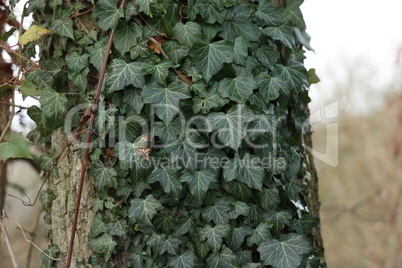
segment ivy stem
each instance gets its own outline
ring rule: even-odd
[[[66,264],[66,268],[70,268],[73,251],[74,247],[74,243],[77,226],[77,222],[79,213],[80,204],[83,188],[86,171],[88,164],[90,144],[92,137],[93,131],[86,131],[87,136],[86,141],[84,156],[83,157],[82,168],[79,181],[78,190],[76,199],[74,216],[73,221],[69,246],[68,255]],[[110,35],[105,53],[104,59],[102,65],[96,90],[96,95],[93,101],[91,109],[91,114],[88,127],[89,130],[93,129],[95,118],[96,112],[103,83],[110,51],[112,46],[115,30],[113,30]],[[121,10],[124,7],[126,0],[122,0],[120,6]]]

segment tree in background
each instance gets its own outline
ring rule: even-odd
[[[303,46],[310,49],[302,15],[299,8],[303,0],[272,1],[200,0],[192,1],[158,0],[116,1],[54,1],[32,0],[25,13],[33,12],[36,26],[19,41],[24,44],[23,57],[35,56],[35,45],[40,45],[40,65],[28,62],[20,90],[26,95],[40,96],[41,108],[32,106],[27,113],[39,125],[28,137],[36,144],[47,143],[49,154],[42,157],[42,166],[49,176],[49,188],[41,193],[40,198],[46,212],[45,219],[51,228],[47,234],[50,244],[47,253],[58,261],[43,255],[44,267],[65,267],[70,261],[78,267],[112,267],[266,267],[323,267],[323,248],[319,229],[317,179],[311,156],[303,150],[304,145],[312,147],[308,124],[308,74],[303,65]]]

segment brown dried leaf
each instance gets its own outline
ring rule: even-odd
[[[150,40],[148,43],[148,47],[153,50],[158,54],[162,53],[161,52],[161,51],[157,45],[152,41]],[[163,45],[161,44],[167,40],[162,36],[158,36],[154,38],[157,42],[159,45],[159,46]]]
[[[189,85],[190,86],[192,86],[194,83],[191,79],[180,71],[177,71],[179,80],[180,80],[185,83]]]

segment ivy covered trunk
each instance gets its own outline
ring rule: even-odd
[[[310,49],[302,15],[299,8],[302,0],[273,1],[201,0],[142,0],[117,2],[112,0],[68,1],[32,0],[27,11],[34,12],[37,24],[52,31],[49,35],[25,46],[25,55],[33,54],[35,44],[40,44],[42,69],[27,73],[21,89],[40,96],[41,108],[31,107],[28,112],[39,126],[30,136],[35,143],[47,142],[51,147],[48,156],[43,157],[43,167],[53,174],[48,189],[40,196],[47,212],[46,219],[50,225],[48,254],[60,259],[55,261],[43,256],[45,267],[65,267],[76,195],[83,159],[86,135],[92,134],[88,173],[85,179],[83,196],[81,200],[72,265],[79,267],[279,267],[323,267],[323,249],[319,230],[317,180],[312,159],[304,150],[304,141],[311,145],[308,124],[308,74],[303,65],[303,47]],[[90,106],[94,100],[96,84],[101,76],[109,36],[113,38],[99,104]],[[88,114],[96,116],[94,129],[87,129]]]

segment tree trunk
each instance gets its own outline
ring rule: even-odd
[[[76,200],[78,183],[82,166],[80,154],[73,146],[67,147],[66,156],[58,163],[57,168],[58,178],[52,178],[49,182],[49,189],[55,193],[56,198],[53,200],[51,208],[51,224],[50,226],[51,234],[50,244],[58,246],[60,259],[57,263],[57,267],[65,267],[67,255],[68,251]],[[74,246],[74,253],[73,257],[74,261],[71,267],[87,267],[88,258],[92,255],[92,251],[88,245],[88,235],[90,230],[93,217],[92,209],[94,199],[96,195],[94,185],[93,178],[88,175],[85,179],[83,196],[81,202],[79,218],[77,225],[77,231]],[[52,135],[52,148],[60,153],[67,140],[64,132],[60,129]],[[75,262],[82,265],[75,266]]]
[[[64,155],[57,164],[57,175],[49,181],[49,189],[43,195],[47,222],[51,225],[49,254],[61,258],[56,264],[47,259],[47,267],[65,267],[79,180],[84,160],[82,150],[70,145],[61,153],[67,139],[61,127],[68,109],[79,103],[91,103],[96,95],[95,89],[103,66],[102,62],[108,37],[115,35],[107,67],[107,78],[101,94],[104,105],[95,105],[97,121],[94,128],[83,134],[94,133],[100,148],[93,149],[90,159],[89,175],[85,177],[72,260],[73,267],[87,267],[91,265],[149,267],[272,267],[324,266],[324,251],[318,221],[319,212],[318,181],[312,157],[303,150],[303,145],[311,146],[311,133],[302,135],[303,121],[308,117],[307,98],[308,75],[302,63],[301,46],[309,47],[299,6],[301,1],[172,1],[127,1],[126,6],[118,8],[116,1],[82,1],[83,8],[74,1],[56,1],[46,4],[38,0],[29,3],[39,25],[48,25],[53,32],[41,42],[41,64],[46,71],[34,70],[26,77],[43,90],[41,98],[43,116],[35,118],[40,132],[45,133],[44,124],[51,132],[52,151]],[[87,127],[82,114],[68,122],[78,129]],[[179,130],[182,118],[189,122],[183,139]],[[171,166],[164,167],[151,161],[167,159]],[[310,210],[299,209],[292,202],[299,201]],[[303,44],[295,37],[294,28],[303,36]],[[211,166],[210,159],[222,161],[217,168]],[[207,165],[203,168],[196,158],[200,154]],[[265,167],[262,159],[271,161]],[[145,167],[144,163],[151,163],[153,168]],[[173,139],[178,143],[169,146]]]

